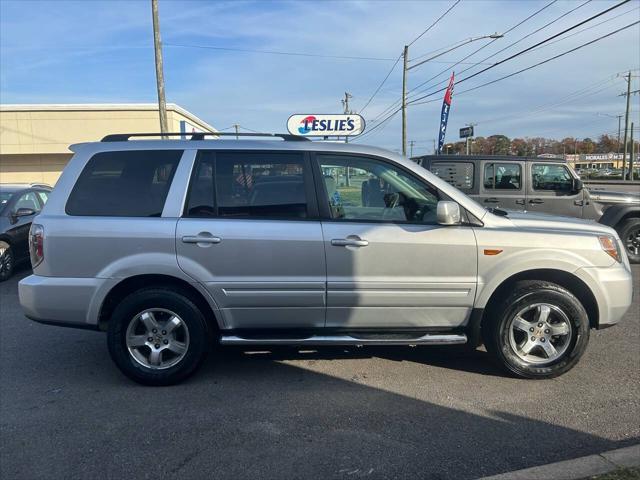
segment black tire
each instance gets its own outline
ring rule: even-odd
[[[515,284],[511,294],[488,309],[482,327],[483,338],[487,350],[504,369],[518,377],[532,379],[545,379],[560,376],[575,366],[587,347],[590,329],[588,316],[583,306],[575,296],[563,287],[547,281],[522,281]],[[562,339],[564,352],[555,359],[534,363],[526,361],[517,353],[510,339],[512,324],[518,313],[537,304],[547,304],[559,309],[566,317],[571,327],[567,337],[554,337],[546,342],[553,342]],[[545,341],[535,337],[538,344],[532,351],[544,353],[540,341]],[[543,331],[536,330],[532,335],[543,335]],[[530,334],[522,334],[526,343]],[[537,327],[535,320],[531,328]]]
[[[202,312],[188,296],[176,291],[164,288],[152,287],[136,291],[125,298],[115,308],[108,325],[107,339],[110,356],[122,372],[134,381],[146,385],[159,386],[175,384],[184,380],[195,372],[206,357],[212,343],[207,322]],[[173,312],[183,321],[188,333],[185,352],[176,364],[166,368],[150,368],[142,364],[134,358],[127,345],[127,330],[129,326],[140,313],[150,309],[158,309]],[[140,347],[143,352],[145,347]]]
[[[13,273],[15,262],[15,260],[11,246],[7,242],[0,241],[0,282],[5,281],[11,277]]]
[[[640,263],[640,218],[628,218],[615,227],[621,239],[624,247],[629,258],[630,263],[635,264]]]

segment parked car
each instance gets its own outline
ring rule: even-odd
[[[575,365],[587,346],[590,328],[603,328],[618,323],[632,302],[632,283],[629,262],[615,229],[592,222],[487,209],[419,165],[385,150],[353,144],[304,141],[298,137],[282,134],[283,140],[204,140],[204,134],[194,134],[194,140],[128,140],[132,135],[107,136],[102,142],[71,145],[74,154],[31,232],[31,255],[34,273],[19,283],[19,298],[27,317],[40,322],[106,331],[109,354],[123,373],[136,381],[156,386],[181,381],[197,369],[209,349],[218,345],[384,345],[483,344],[507,371],[524,378],[548,378],[563,374]]]
[[[512,210],[568,216],[595,220],[616,230],[623,242],[631,263],[640,263],[640,184],[637,193],[608,191],[590,191],[584,188],[581,180],[563,160],[519,157],[491,156],[472,156],[428,155],[412,159],[487,207],[494,207]]]
[[[41,184],[0,184],[0,281],[6,280],[11,276],[16,265],[29,259],[29,251],[28,244],[29,230],[33,219],[41,210],[47,200],[51,187]]]

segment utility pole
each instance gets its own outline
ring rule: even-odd
[[[403,156],[406,156],[406,148],[407,126],[406,103],[407,70],[408,62],[408,49],[409,47],[405,44],[403,52],[403,69],[402,92],[402,152]]]
[[[239,138],[238,133],[239,133],[239,129],[240,125],[238,124],[234,124],[233,127],[235,128],[236,140],[240,139]]]
[[[349,99],[353,98],[353,97],[350,93],[346,92],[345,93],[345,98],[341,101],[344,108],[344,114],[348,115],[352,114],[352,111],[350,111],[349,106]],[[348,143],[348,136],[345,136],[345,143]]]
[[[634,138],[633,134],[634,128],[634,124],[632,121],[631,126],[631,132],[630,136],[631,148],[630,152],[629,169],[630,174],[629,178],[630,180],[634,180]]]
[[[409,158],[412,158],[413,156],[413,148],[416,142],[414,140],[410,140],[409,142],[410,148],[410,154]]]
[[[626,78],[627,82],[626,105],[625,121],[624,144],[622,170],[622,180],[625,181],[626,179],[626,167],[627,151],[628,145],[627,145],[629,121],[631,88],[631,73],[630,70]]]
[[[435,156],[436,152],[436,141],[437,140],[433,139],[433,153]]]
[[[622,115],[617,115],[618,121],[618,125],[617,144],[617,152],[619,155],[620,151],[620,139],[621,125],[621,121]]]
[[[157,87],[157,91],[159,110],[160,129],[163,134],[168,133],[168,127],[166,107],[165,91],[163,69],[163,63],[162,50],[158,12],[158,0],[151,0],[152,10],[153,28],[154,40],[155,60]]]

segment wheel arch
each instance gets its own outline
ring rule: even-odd
[[[631,218],[640,218],[640,206],[632,205],[612,205],[606,209],[603,215],[598,221],[599,223],[615,228],[623,222]]]
[[[107,326],[114,309],[119,302],[132,292],[145,288],[157,286],[174,289],[185,295],[199,307],[207,319],[209,324],[216,329],[220,329],[219,317],[216,313],[216,308],[212,300],[207,298],[207,296],[191,283],[179,278],[168,275],[160,274],[141,274],[124,279],[111,288],[101,303],[98,318],[98,328],[103,331],[107,331]]]
[[[587,312],[589,323],[591,328],[598,328],[599,322],[599,307],[595,296],[587,284],[577,276],[573,274],[563,270],[544,268],[546,269],[535,269],[527,270],[516,273],[505,279],[494,289],[484,307],[484,311],[480,321],[481,323],[492,307],[511,292],[515,283],[524,280],[539,280],[553,282],[563,287],[573,294],[582,304]]]

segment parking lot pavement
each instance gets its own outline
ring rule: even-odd
[[[120,374],[108,357],[105,334],[46,326],[25,320],[17,300],[17,281],[29,272],[24,271],[0,286],[0,477],[9,479],[64,478],[350,478],[474,478],[597,453],[637,443],[640,436],[640,309],[637,301],[618,327],[592,333],[590,345],[580,364],[565,376],[547,381],[526,381],[506,377],[490,363],[484,352],[470,353],[450,348],[375,348],[257,351],[225,348],[212,355],[201,370],[187,382],[174,387],[152,388],[136,385]],[[635,291],[640,291],[640,267],[634,267]]]

